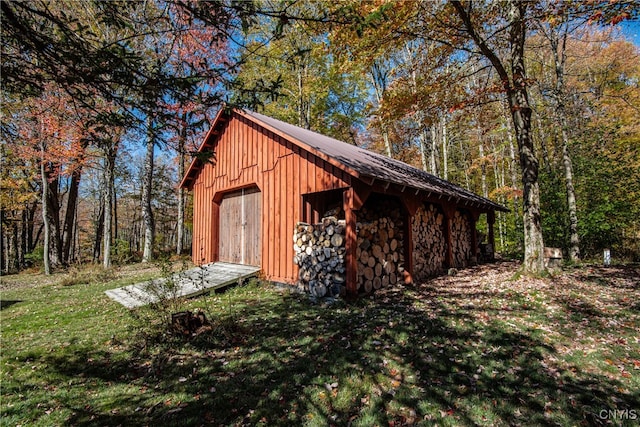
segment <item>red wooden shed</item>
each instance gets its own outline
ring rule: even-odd
[[[213,161],[208,162],[198,155],[192,162],[180,185],[193,191],[194,206],[192,252],[193,261],[199,264],[219,261],[260,266],[267,280],[293,284],[300,278],[292,240],[298,223],[318,223],[329,209],[344,222],[344,276],[346,292],[355,295],[364,279],[359,261],[369,249],[360,246],[371,235],[362,237],[363,221],[369,220],[379,205],[398,206],[400,214],[397,219],[383,222],[397,228],[401,265],[392,277],[394,281],[403,275],[419,279],[440,273],[447,267],[461,267],[477,261],[479,246],[475,225],[481,214],[487,214],[489,257],[494,243],[493,226],[496,210],[507,210],[501,205],[399,161],[257,113],[235,109],[223,109],[219,113],[199,149],[200,153],[213,153]],[[385,264],[385,254],[378,250]],[[360,212],[369,212],[366,218]],[[385,237],[394,232],[385,231]],[[393,256],[386,255],[392,263]]]

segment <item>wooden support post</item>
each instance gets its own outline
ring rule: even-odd
[[[312,210],[311,203],[309,200],[309,196],[303,196],[303,213],[302,217],[303,222],[305,222],[311,224],[312,222],[312,213],[311,215]]]
[[[453,237],[452,233],[453,223],[453,218],[455,211],[455,206],[445,203],[442,204],[445,221],[445,235],[447,248],[446,253],[446,264],[448,268],[452,268],[456,267],[454,262],[453,249]]]
[[[419,200],[413,199],[415,198],[401,198],[401,200],[405,208],[408,212],[411,217],[413,217],[416,213],[419,208],[423,205],[423,202]]]
[[[477,234],[476,225],[479,218],[479,212],[471,212],[469,216],[470,220],[471,236],[471,257],[470,261],[471,265],[476,265],[478,262],[478,254],[479,248],[477,240]]]
[[[487,212],[488,235],[487,240],[491,246],[490,259],[492,261],[494,260],[495,248],[494,224],[495,222],[495,210],[491,210]]]
[[[405,263],[404,267],[405,269],[404,280],[405,284],[413,283],[414,272],[413,251],[414,244],[413,229],[412,225],[415,211],[411,212],[407,212],[404,228],[404,245]]]
[[[353,187],[350,187],[343,192],[343,206],[345,214],[345,221],[346,225],[345,229],[346,269],[346,282],[347,298],[353,298],[357,297],[358,284],[357,283],[357,260],[356,255],[357,245],[356,222],[356,213],[354,209],[355,191]]]
[[[354,198],[353,209],[360,210],[370,195],[372,191],[372,187],[358,180],[354,180],[352,186],[354,190]]]
[[[414,242],[413,239],[413,229],[412,227],[413,219],[417,211],[424,203],[418,198],[410,198],[406,197],[400,199],[402,202],[406,212],[406,217],[404,229],[404,247],[405,263],[404,267],[405,269],[404,280],[405,284],[413,283],[414,272],[413,255]]]
[[[319,195],[315,194],[313,195],[312,212],[311,224],[315,224],[320,222],[322,213],[320,211],[321,208],[319,207],[318,196]]]

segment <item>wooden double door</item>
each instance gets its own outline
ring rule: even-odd
[[[224,196],[221,202],[219,212],[219,261],[254,266],[261,266],[261,192],[256,188],[248,188],[232,192]]]

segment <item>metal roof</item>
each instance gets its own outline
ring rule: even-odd
[[[488,205],[499,210],[508,211],[501,205],[438,177],[400,161],[344,142],[258,113],[244,110],[245,115],[276,129],[313,149],[318,151],[335,160],[358,173],[360,178],[369,178],[426,191],[437,195],[470,201],[483,205]]]
[[[466,201],[502,211],[509,211],[505,207],[445,180],[397,160],[291,124],[254,112],[246,110],[234,110],[232,111],[271,130],[290,140],[310,152],[338,163],[348,171],[366,182],[376,180],[412,188],[459,201]],[[194,172],[201,167],[196,159],[191,165],[181,185],[186,186],[195,179]],[[200,152],[210,143],[207,137],[201,147]]]

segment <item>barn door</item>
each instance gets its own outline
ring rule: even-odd
[[[219,226],[219,261],[256,266],[261,266],[261,192],[255,188],[249,188],[226,194],[221,202],[219,213],[220,217]]]

